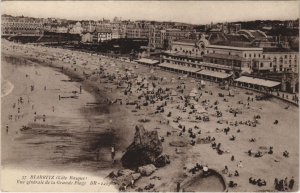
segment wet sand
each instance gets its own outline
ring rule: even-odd
[[[136,187],[143,187],[151,182],[155,182],[155,191],[176,191],[176,181],[184,179],[186,175],[191,175],[186,172],[198,162],[221,172],[227,164],[230,174],[237,170],[241,173],[239,177],[224,175],[227,181],[232,180],[239,185],[235,188],[228,191],[247,191],[274,190],[274,178],[284,179],[286,176],[290,179],[293,175],[298,183],[298,147],[299,143],[298,136],[298,108],[294,106],[284,109],[289,105],[277,99],[272,99],[268,101],[252,101],[248,107],[246,90],[232,87],[231,91],[236,96],[227,98],[228,102],[223,101],[224,98],[218,96],[219,92],[227,95],[228,91],[222,90],[215,84],[207,83],[206,88],[200,91],[203,94],[200,101],[209,100],[210,104],[206,113],[211,117],[209,122],[195,121],[193,114],[189,114],[190,108],[185,112],[176,107],[185,105],[178,96],[174,96],[173,102],[169,100],[164,113],[154,114],[157,105],[162,104],[158,101],[155,105],[146,106],[134,113],[134,106],[113,104],[105,111],[111,123],[105,126],[113,129],[117,137],[116,144],[119,157],[132,140],[135,125],[140,123],[140,118],[148,118],[149,122],[143,124],[147,130],[157,130],[160,136],[164,136],[165,140],[163,144],[164,152],[170,156],[171,164],[156,171],[152,176],[143,178],[136,182]],[[45,48],[47,52],[38,48],[26,55],[26,47],[16,46],[15,55],[19,54],[19,57],[30,57],[36,60],[47,60],[50,66],[64,67],[64,73],[77,75],[82,78],[83,71],[89,74],[98,69],[101,62],[98,56],[92,56],[85,53],[64,51],[54,48]],[[82,83],[87,92],[93,93],[96,99],[101,95],[113,100],[117,98],[133,100],[137,100],[139,94],[134,92],[130,95],[125,96],[121,89],[116,89],[116,85],[112,82],[105,83],[95,75]],[[197,139],[214,136],[217,143],[222,143],[222,148],[228,152],[218,156],[216,151],[212,149],[210,144],[204,144],[198,143],[194,146],[189,145],[181,148],[169,146],[169,142],[180,140],[189,143],[190,139],[188,135],[179,136],[180,129],[179,124],[185,125],[187,129],[198,125],[201,134],[197,134]],[[178,75],[155,69],[155,76],[166,77],[166,81],[152,81],[163,88],[170,88],[175,90],[181,81],[177,80]],[[115,73],[117,67],[123,74],[127,68],[132,68],[136,65],[116,60],[101,58],[106,61],[105,72]],[[262,158],[248,157],[247,152],[250,148],[254,152],[260,150],[265,152],[272,145],[275,151],[272,155],[264,154]],[[236,127],[231,123],[242,121],[253,120],[253,115],[261,115],[259,122],[256,127],[240,124]],[[189,95],[190,91],[197,86],[198,82],[193,82],[191,78],[185,78],[186,87],[182,94],[178,92],[180,96]],[[264,179],[268,182],[266,187],[259,187],[248,183],[250,177]],[[150,68],[139,65],[135,73],[147,77],[149,82]],[[78,59],[75,65],[71,60],[62,62],[60,53],[67,53]],[[220,118],[215,115],[214,104],[215,100],[219,102],[218,108],[224,115]],[[227,110],[231,107],[238,108],[243,112],[235,117]],[[227,136],[223,131],[217,131],[216,127],[221,130],[229,126],[231,130]],[[290,153],[290,158],[284,158],[281,153],[287,149]],[[228,139],[233,135],[237,136],[235,142]],[[177,116],[183,117],[178,123],[174,122]],[[195,186],[195,191],[204,191],[201,187]],[[249,138],[256,138],[256,143],[250,143]],[[161,180],[149,179],[154,176],[161,177]],[[90,168],[92,162],[87,162],[85,167]],[[171,136],[166,136],[167,131],[172,132]],[[169,124],[160,123],[163,121],[169,120]],[[278,120],[279,124],[273,125],[274,120]],[[243,164],[242,168],[238,166],[240,160]],[[172,116],[166,116],[171,110]],[[52,63],[48,60],[54,56]],[[236,160],[231,161],[232,154]],[[299,186],[296,182],[294,190]],[[182,153],[175,153],[176,149]],[[138,88],[135,84],[134,91]],[[207,91],[213,91],[212,95]],[[243,104],[237,104],[240,100]],[[137,188],[128,190],[135,191]],[[254,92],[253,97],[258,93]],[[170,81],[174,77],[174,82]],[[87,65],[83,65],[86,61]],[[220,125],[217,121],[221,121]]]
[[[107,130],[107,118],[102,111],[96,109],[102,107],[88,106],[85,104],[97,102],[94,96],[84,90],[80,95],[79,82],[68,82],[69,77],[56,70],[48,67],[44,67],[34,63],[26,65],[20,66],[2,62],[2,73],[10,75],[6,77],[15,85],[15,89],[8,95],[2,98],[2,145],[2,165],[5,167],[18,167],[52,169],[61,169],[68,170],[76,168],[76,170],[93,171],[100,169],[103,171],[111,168],[109,149],[113,140],[114,135]],[[59,94],[61,97],[78,96],[78,99],[71,98],[67,98],[59,100]],[[31,129],[20,131],[23,125],[31,128]],[[23,104],[17,102],[19,97],[23,97]],[[34,85],[34,90],[31,92],[31,85]],[[7,124],[9,128],[7,133],[5,129]],[[12,115],[13,120],[9,120],[9,115]],[[75,90],[79,94],[72,94]],[[44,122],[43,115],[47,116]],[[13,109],[13,103],[17,105]],[[20,113],[18,113],[18,108],[20,108]]]

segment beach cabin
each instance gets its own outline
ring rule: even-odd
[[[176,65],[169,63],[162,63],[158,65],[162,70],[170,71],[171,72],[175,72],[175,73],[187,75],[191,77],[196,77],[196,72],[199,71],[199,68],[188,67],[186,66]]]
[[[196,74],[197,74],[197,78],[204,80],[208,80],[214,82],[222,82],[228,80],[229,80],[229,79],[232,75],[233,74],[229,74],[224,72],[220,72],[208,70],[200,70],[202,71],[197,71]]]
[[[242,76],[237,79],[234,80],[235,86],[244,87],[250,89],[251,89],[268,92],[273,91],[275,90],[273,89],[280,89],[281,82],[280,84],[280,82],[268,80],[257,78],[245,76]]]
[[[154,60],[146,58],[142,58],[138,60],[135,60],[135,62],[138,62],[136,63],[146,65],[150,67],[154,67],[158,65],[159,63],[159,61],[158,60]]]

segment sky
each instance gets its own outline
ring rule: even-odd
[[[242,21],[262,19],[266,20],[268,19],[273,20],[277,19],[282,20],[295,19],[299,18],[299,1],[184,1],[99,1],[5,1],[1,3],[1,13],[16,16],[21,16],[21,15],[33,17],[47,18],[51,17],[64,19],[81,20],[101,20],[102,18],[113,19],[115,16],[120,17],[124,20],[145,20],[168,21],[173,21],[197,24],[207,24],[213,22],[223,22]]]

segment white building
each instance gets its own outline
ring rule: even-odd
[[[78,22],[70,29],[69,33],[74,34],[82,34],[83,30],[82,26],[81,28],[81,24],[82,23]]]
[[[112,40],[112,31],[110,30],[104,29],[100,29],[102,30],[97,30],[98,38],[98,42],[102,42]]]

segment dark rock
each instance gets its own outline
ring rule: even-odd
[[[135,171],[128,169],[123,169],[125,170],[120,170],[117,172],[117,176],[127,176],[132,174],[136,172]]]
[[[155,161],[154,165],[157,167],[163,167],[168,164],[170,164],[170,160],[168,155],[164,154],[163,154],[158,157],[157,158]]]
[[[113,171],[107,176],[112,179],[118,177],[118,172],[117,171]]]
[[[131,185],[138,180],[141,176],[141,174],[129,169],[123,169],[125,170],[120,170],[117,172],[112,172],[107,176],[111,178],[113,183],[119,186],[120,189],[127,187]]]
[[[149,164],[154,163],[157,157],[161,154],[163,150],[161,142],[159,139],[157,131],[146,131],[142,125],[138,125],[137,127],[136,125],[136,131],[135,133],[134,140],[131,144],[127,149],[127,150],[121,159],[123,166],[126,167],[130,168],[137,167]]]
[[[148,190],[152,189],[155,185],[151,183],[147,185],[147,187],[146,185],[144,189],[147,190]]]
[[[150,165],[141,166],[138,168],[138,172],[143,176],[150,176],[156,169],[156,167],[152,164],[148,164]]]
[[[134,181],[138,180],[141,176],[141,174],[139,173],[138,173],[131,174],[132,177]]]

